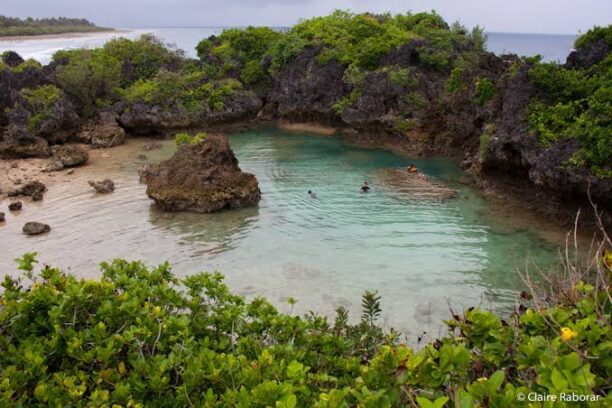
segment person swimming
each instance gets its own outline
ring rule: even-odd
[[[310,190],[308,190],[308,194],[312,199],[316,199],[319,197],[317,197],[316,193]]]
[[[413,164],[409,164],[406,170],[407,172],[412,173],[417,173],[418,171],[418,170]]]
[[[368,182],[366,181],[364,181],[364,183],[361,188],[360,190],[362,193],[366,193],[369,192],[370,188]]]

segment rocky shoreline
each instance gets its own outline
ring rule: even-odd
[[[149,37],[134,42],[123,40],[122,47],[144,48],[155,52],[159,61],[158,74],[139,79],[137,73],[148,68],[125,56],[119,67],[125,91],[119,99],[100,107],[84,97],[99,98],[112,90],[99,89],[93,96],[75,94],[66,79],[67,72],[78,72],[83,57],[78,53],[42,67],[30,64],[15,53],[3,53],[4,69],[0,70],[0,132],[0,165],[13,181],[21,176],[5,161],[26,158],[60,169],[58,160],[53,160],[54,147],[77,142],[104,149],[138,136],[173,137],[177,132],[203,130],[211,132],[228,131],[242,127],[276,124],[290,130],[340,136],[358,146],[387,149],[406,156],[444,156],[458,160],[471,177],[471,183],[487,194],[533,210],[563,226],[573,226],[576,212],[581,208],[585,225],[593,225],[588,194],[597,205],[606,225],[611,225],[612,179],[598,176],[584,166],[567,165],[581,147],[578,142],[566,138],[547,146],[540,143],[526,122],[527,107],[542,92],[529,76],[535,62],[512,55],[498,57],[468,42],[454,49],[452,58],[471,58],[464,71],[449,71],[425,62],[423,56],[438,49],[428,49],[427,43],[420,40],[409,41],[381,57],[375,70],[353,70],[335,59],[322,60],[323,46],[307,46],[273,72],[270,60],[262,59],[260,76],[248,81],[232,70],[220,79],[212,79],[207,73],[185,68],[198,63],[188,60]],[[610,48],[599,40],[568,56],[567,68],[600,63],[610,52]],[[199,64],[208,68],[224,63],[210,50],[223,45],[218,37],[203,41]],[[3,195],[10,187],[5,179],[0,185]],[[49,181],[55,177],[52,173],[44,176]]]

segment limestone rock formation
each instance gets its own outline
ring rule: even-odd
[[[204,141],[194,145],[182,145],[173,157],[156,166],[148,166],[140,170],[142,180],[147,183],[147,193],[156,203],[159,207],[166,211],[182,211],[209,212],[255,205],[259,202],[261,195],[255,176],[241,171],[225,135],[219,134],[211,134]]]
[[[37,235],[49,232],[51,229],[49,225],[47,224],[42,223],[38,222],[28,222],[22,227],[22,232],[27,235]]]
[[[88,181],[89,185],[95,189],[97,193],[106,194],[113,192],[115,188],[114,183],[111,179],[105,179],[101,181]]]
[[[11,192],[9,192],[8,196],[30,196],[33,201],[38,201],[42,200],[44,192],[48,189],[46,187],[41,181],[31,181],[26,184],[20,188]]]
[[[61,163],[63,167],[75,167],[86,163],[89,158],[89,155],[87,151],[81,147],[74,145],[62,145],[52,147],[53,160]]]
[[[118,145],[123,144],[125,140],[125,132],[123,128],[118,125],[116,118],[116,114],[112,112],[101,112],[98,119],[90,121],[84,124],[80,132],[76,135],[75,139],[82,142],[91,144],[95,148],[109,148]]]

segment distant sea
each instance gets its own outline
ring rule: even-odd
[[[200,40],[209,36],[218,34],[224,29],[221,27],[203,27],[199,28],[148,28],[126,29],[116,33],[92,33],[77,37],[35,39],[26,37],[18,40],[0,40],[0,52],[13,49],[25,58],[33,58],[44,64],[49,62],[55,52],[62,49],[87,48],[99,47],[109,40],[119,36],[130,38],[136,38],[145,33],[151,33],[185,51],[186,55],[192,57],[196,56],[195,47]],[[497,54],[513,53],[526,56],[542,55],[544,61],[555,61],[564,62],[567,56],[572,50],[576,36],[570,35],[508,33],[500,33],[492,32],[487,34],[488,38],[487,45],[488,50]]]

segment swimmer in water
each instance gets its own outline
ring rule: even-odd
[[[364,183],[361,188],[360,190],[362,193],[366,193],[369,192],[370,188],[367,181],[364,181]]]
[[[316,194],[317,193],[312,192],[314,191],[309,190],[308,193],[308,194],[312,199],[316,199],[318,198]]]
[[[417,173],[418,171],[418,170],[413,164],[409,164],[406,170],[408,171],[406,172],[413,173]]]

